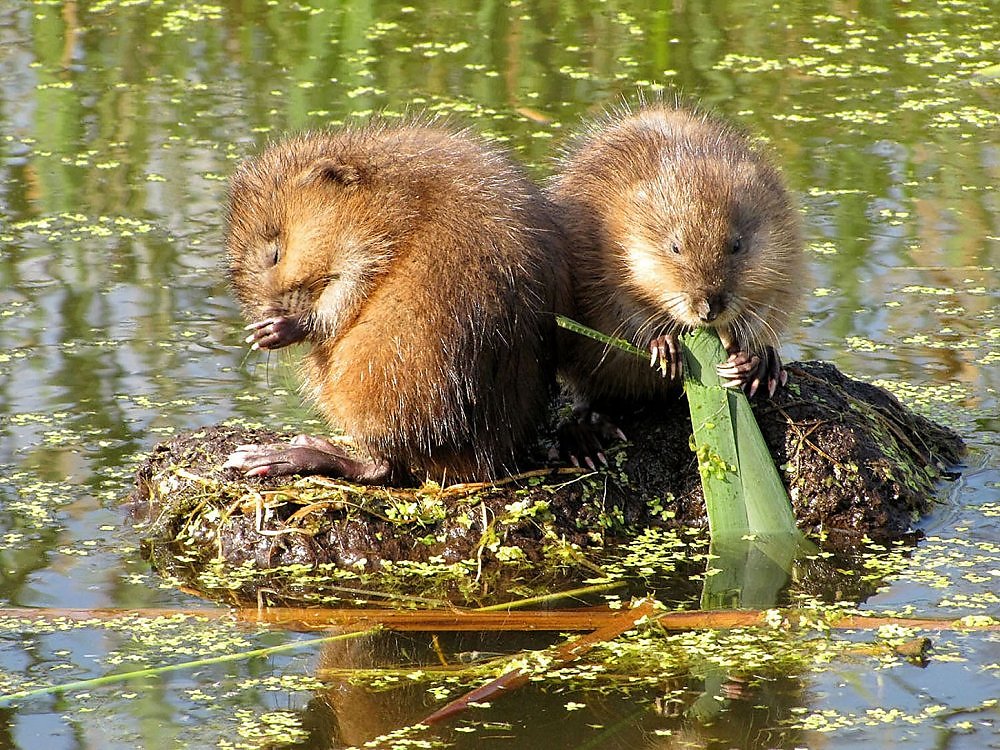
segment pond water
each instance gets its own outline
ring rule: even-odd
[[[9,0],[0,6],[0,499],[0,607],[217,611],[149,568],[119,505],[142,453],[172,434],[236,417],[265,420],[274,427],[317,428],[281,369],[242,348],[239,315],[220,271],[225,180],[238,159],[285,132],[348,122],[378,111],[448,113],[505,143],[541,179],[567,134],[620,99],[677,90],[741,122],[770,141],[806,214],[812,279],[802,323],[791,335],[786,358],[828,359],[849,374],[883,384],[911,405],[960,431],[970,447],[960,479],[942,487],[940,506],[920,524],[927,538],[894,561],[863,609],[923,616],[1000,615],[1000,194],[1000,16],[992,0],[825,2],[685,2],[416,0],[412,3],[118,0],[71,2]],[[23,700],[0,707],[0,748],[336,747],[381,738],[371,746],[743,748],[1000,748],[1000,639],[992,632],[935,634],[932,660],[925,668],[865,652],[860,635],[857,649],[816,653],[819,670],[796,665],[756,687],[752,700],[712,700],[741,630],[675,642],[623,641],[616,674],[550,676],[442,731],[411,725],[466,688],[443,679],[384,677],[359,685],[320,675],[323,664],[372,664],[362,646],[318,646]],[[0,620],[0,693],[293,642],[304,636],[191,617],[21,620],[8,611]],[[443,640],[447,653],[510,653],[554,640],[483,635]],[[427,637],[379,638],[379,663],[411,666],[435,660]],[[703,656],[687,675],[665,683],[636,658],[672,649]],[[670,707],[697,677],[709,698],[679,714]]]

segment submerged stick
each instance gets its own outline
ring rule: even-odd
[[[657,603],[651,599],[644,599],[633,609],[618,612],[603,626],[582,637],[563,643],[553,650],[552,661],[556,665],[576,660],[600,643],[612,640],[634,627],[641,619],[651,616]],[[519,668],[510,671],[482,686],[449,703],[423,720],[421,723],[431,725],[445,720],[465,710],[472,704],[498,697],[522,686],[530,680],[531,672]]]
[[[54,625],[66,620],[84,623],[90,620],[101,622],[118,619],[163,619],[180,616],[212,620],[233,619],[238,622],[295,630],[314,630],[336,628],[379,627],[388,630],[415,632],[452,632],[471,631],[502,632],[589,631],[605,626],[622,612],[605,606],[562,610],[510,612],[456,610],[429,610],[405,611],[370,609],[241,608],[232,610],[136,609],[58,609],[8,608],[0,609],[0,620],[40,621]],[[823,619],[820,613],[793,609],[701,610],[658,613],[655,621],[666,630],[723,629],[768,626],[776,617],[793,625],[801,620],[816,622]],[[886,625],[933,631],[961,631],[1000,632],[1000,621],[993,618],[976,616],[950,619],[849,615],[825,621],[831,629],[871,630]],[[11,623],[0,623],[9,630]]]
[[[52,624],[70,621],[83,623],[141,619],[150,620],[181,616],[211,620],[234,620],[240,623],[254,624],[295,631],[311,631],[335,628],[380,627],[397,631],[495,631],[565,631],[574,632],[595,630],[618,612],[604,606],[563,610],[512,612],[482,612],[454,609],[414,610],[301,608],[283,607],[204,610],[163,609],[48,609],[14,608],[0,609],[0,620],[41,621]]]

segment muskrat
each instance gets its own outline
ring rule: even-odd
[[[376,123],[291,137],[243,163],[231,178],[227,244],[231,285],[244,309],[251,348],[273,350],[302,341],[311,344],[303,369],[304,391],[331,424],[348,432],[364,457],[357,460],[324,439],[300,437],[290,445],[242,446],[226,462],[248,474],[329,473],[368,483],[406,482],[412,468],[437,481],[488,480],[512,470],[544,417],[555,380],[555,314],[569,294],[563,235],[543,194],[505,154],[470,133],[430,122]]]
[[[572,333],[565,336],[566,355],[560,367],[576,397],[576,413],[586,417],[595,402],[637,402],[662,397],[681,383],[682,361],[677,334],[698,327],[715,327],[731,357],[717,368],[728,386],[744,387],[751,397],[763,383],[770,395],[785,378],[777,351],[779,338],[804,288],[804,253],[798,212],[779,174],[761,147],[731,124],[692,109],[661,103],[607,118],[587,132],[568,150],[548,191],[568,237],[576,312],[579,322],[607,334],[621,337],[650,352],[652,368],[638,358]]]

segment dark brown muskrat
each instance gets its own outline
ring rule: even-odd
[[[545,197],[505,155],[468,133],[418,122],[395,127],[383,123],[292,137],[242,164],[231,179],[227,244],[231,284],[250,321],[248,343],[268,351],[303,341],[311,345],[303,367],[304,390],[331,423],[349,433],[366,458],[358,461],[324,440],[304,437],[287,446],[242,446],[226,463],[250,474],[331,473],[370,483],[406,481],[412,468],[438,481],[487,480],[512,469],[544,416],[555,378],[555,312],[568,292],[563,237]]]
[[[785,379],[776,349],[790,313],[804,291],[805,264],[798,212],[777,170],[760,148],[735,127],[693,110],[660,104],[608,118],[581,138],[563,160],[549,192],[567,234],[576,310],[579,322],[607,334],[622,337],[649,352],[662,374],[635,357],[572,333],[565,336],[567,352],[561,368],[576,398],[576,410],[582,415],[601,402],[635,402],[660,397],[681,383],[682,362],[677,335],[687,329],[715,327],[731,357],[718,368],[728,386],[744,386],[752,396],[762,384],[770,394]]]

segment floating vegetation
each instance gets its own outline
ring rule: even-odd
[[[183,634],[203,618],[185,613],[21,610],[0,612],[0,635],[10,630],[37,635],[88,627],[125,635],[132,668],[88,679],[68,680],[57,677],[47,684],[0,681],[0,704],[22,703],[52,694],[77,693],[80,701],[108,685],[137,682],[174,672],[196,670],[321,646],[324,659],[316,680],[277,677],[247,681],[252,687],[270,682],[282,689],[336,691],[387,692],[405,705],[424,700],[419,693],[401,697],[400,688],[421,688],[442,705],[419,722],[424,727],[454,720],[468,710],[484,707],[533,683],[545,681],[561,693],[584,699],[616,691],[638,696],[669,686],[668,693],[697,714],[698,694],[712,696],[722,681],[748,695],[784,674],[801,681],[808,673],[823,673],[835,660],[871,658],[879,670],[917,661],[926,665],[931,642],[921,631],[936,635],[958,632],[1000,633],[1000,622],[987,617],[967,617],[957,620],[889,618],[849,611],[839,606],[792,610],[671,612],[649,597],[622,607],[523,613],[443,610],[414,612],[394,610],[237,610],[236,619],[270,623],[270,627],[332,628],[335,633],[251,649],[223,639],[189,645]],[[470,658],[442,643],[437,634],[460,631],[488,634],[496,631],[561,630],[583,633],[547,647]],[[434,634],[423,658],[410,648],[393,656],[391,647],[381,651],[395,663],[376,666],[365,656],[358,665],[354,645],[392,637],[390,631]],[[300,716],[292,712],[275,721],[297,726]],[[866,635],[864,641],[836,636],[838,631]],[[230,618],[220,613],[206,613],[213,619]],[[786,716],[785,724],[803,726]],[[168,663],[149,667],[149,661]],[[433,653],[438,663],[426,661]]]
[[[126,238],[151,232],[153,228],[149,223],[135,218],[120,216],[100,216],[93,218],[76,213],[65,213],[54,216],[17,222],[10,225],[10,231],[26,234],[31,233],[50,241],[79,241],[85,238],[106,238],[115,236]],[[6,240],[13,241],[14,237],[10,236]]]

